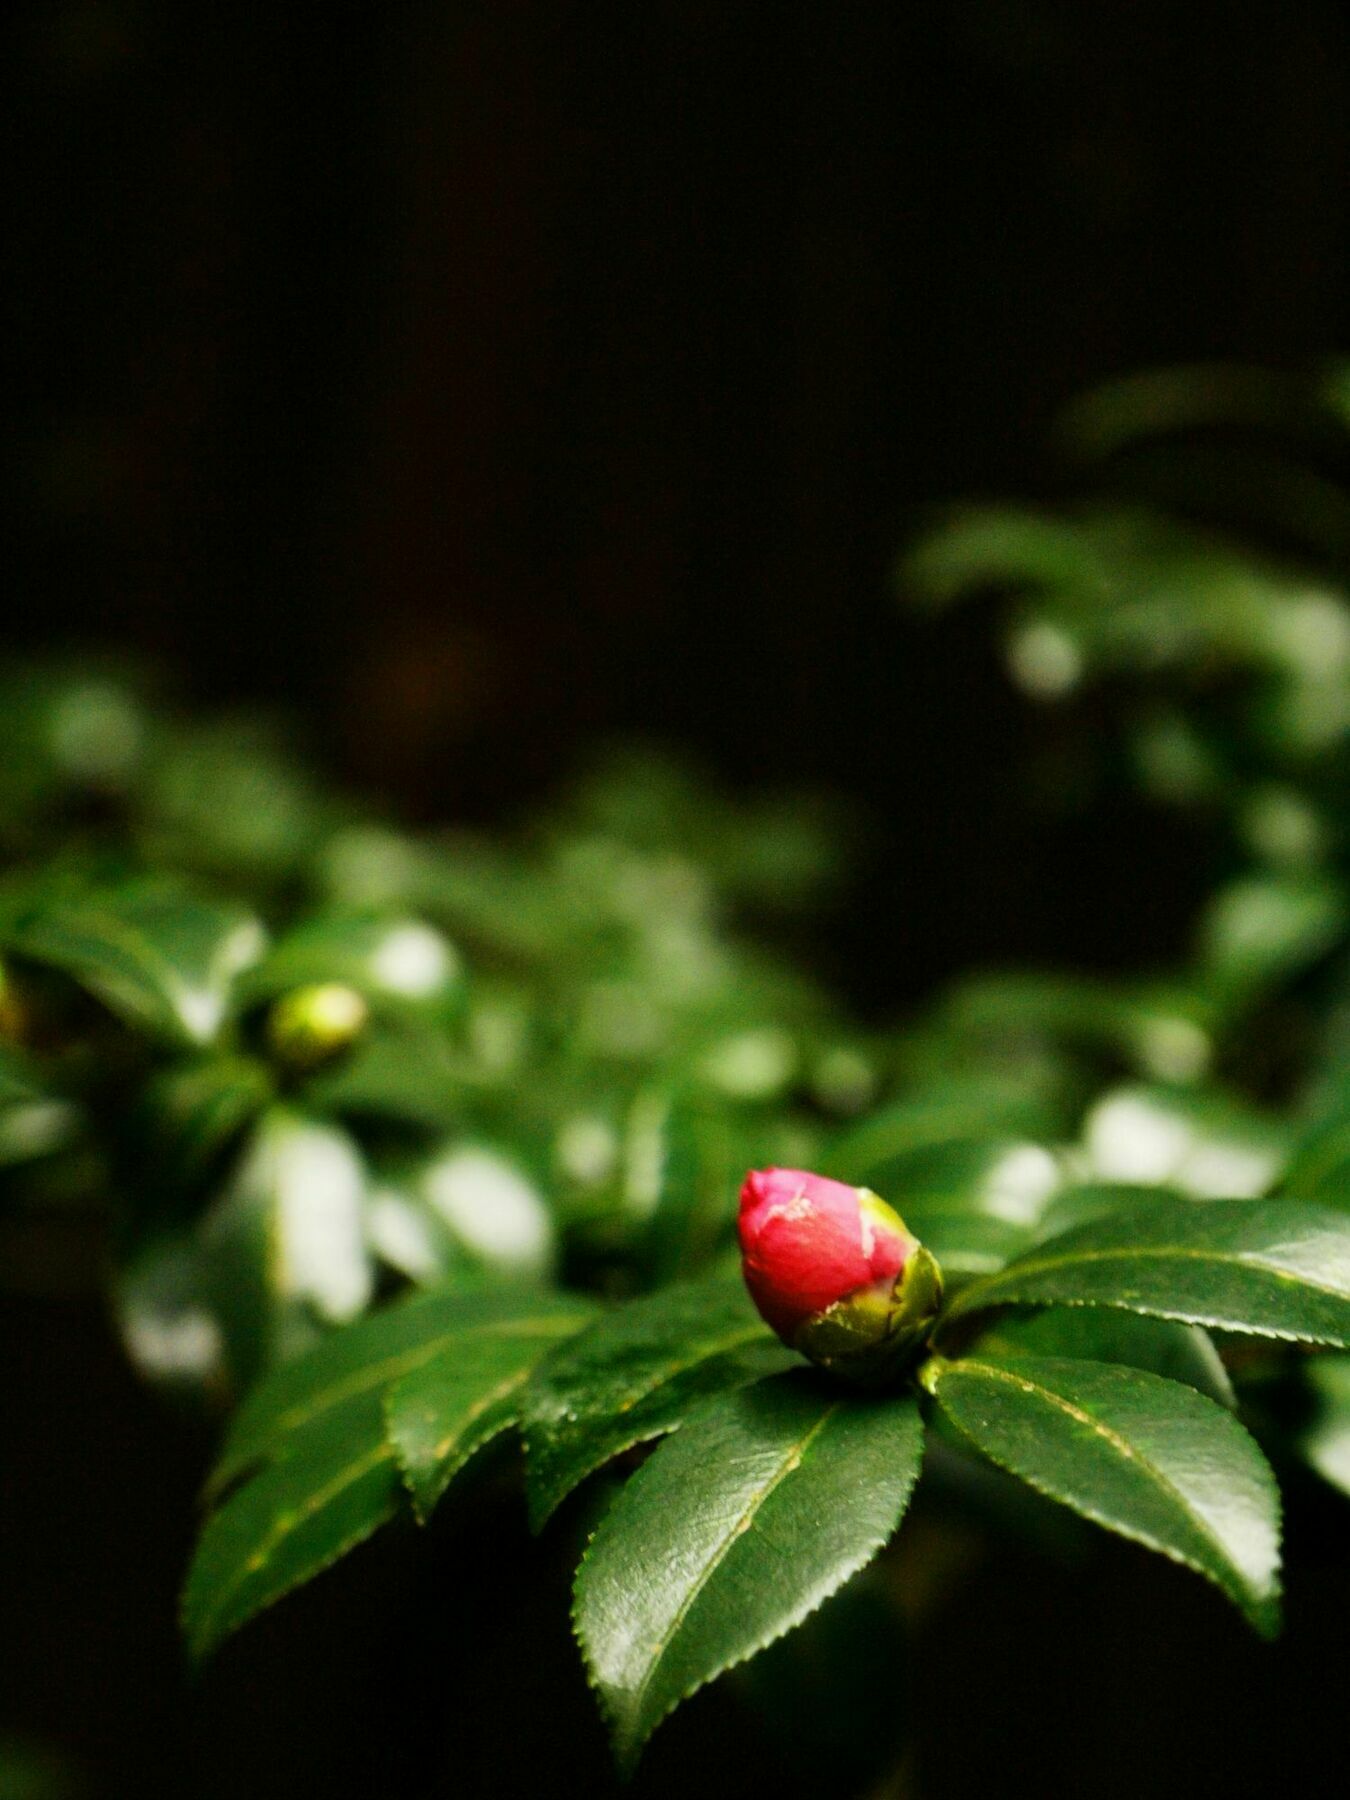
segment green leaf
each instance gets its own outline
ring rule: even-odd
[[[329,1068],[323,1068],[311,1078],[304,1088],[305,1103],[318,1111],[406,1126],[418,1131],[442,1134],[463,1120],[466,1111],[465,1074],[453,1055],[445,1033],[428,1022],[408,1020],[391,1027],[383,1022]]]
[[[755,1314],[740,1280],[721,1277],[673,1286],[614,1310],[557,1351],[540,1367],[526,1395],[527,1489],[532,1526],[538,1531],[572,1489],[610,1459],[640,1442],[675,1429],[707,1396],[801,1362],[777,1341]]]
[[[1014,1257],[1025,1251],[1034,1240],[1034,1233],[1024,1225],[978,1212],[940,1212],[931,1216],[925,1207],[904,1207],[904,1223],[937,1258],[949,1286],[962,1280],[983,1277],[1002,1268]]]
[[[1343,1104],[1326,1119],[1321,1119],[1304,1135],[1284,1177],[1281,1191],[1288,1197],[1319,1202],[1350,1211],[1350,1106]]]
[[[1207,977],[1223,999],[1237,1005],[1291,977],[1323,956],[1345,932],[1347,903],[1338,884],[1322,875],[1257,874],[1239,878],[1221,891],[1211,903],[1200,926],[1199,955]]]
[[[235,1415],[211,1479],[211,1490],[217,1493],[260,1463],[286,1453],[303,1432],[355,1397],[375,1396],[376,1404],[386,1388],[452,1343],[501,1330],[503,1326],[528,1317],[541,1305],[540,1296],[516,1292],[469,1295],[433,1290],[407,1297],[331,1335],[307,1354],[281,1366],[253,1390]]]
[[[75,1141],[81,1127],[80,1110],[67,1098],[47,1091],[35,1069],[11,1046],[0,1044],[0,1169],[32,1161],[62,1150]],[[3,988],[3,977],[0,973],[0,996]]]
[[[202,1655],[252,1615],[326,1566],[392,1516],[401,1502],[398,1453],[406,1449],[419,1500],[440,1489],[471,1452],[513,1421],[502,1412],[503,1347],[517,1359],[516,1389],[534,1357],[591,1316],[588,1302],[527,1294],[455,1295],[432,1293],[409,1299],[330,1338],[304,1357],[284,1366],[257,1389],[236,1418],[210,1486],[216,1496],[238,1481],[204,1528],[184,1595],[184,1618],[194,1654]],[[394,1440],[385,1429],[385,1396],[403,1379],[434,1366],[432,1379],[390,1402]],[[454,1424],[454,1441],[433,1460],[426,1452],[429,1432]],[[426,1402],[439,1410],[428,1424],[421,1415]]]
[[[1252,1335],[1350,1346],[1350,1218],[1328,1209],[1289,1201],[1193,1201],[1162,1199],[1137,1205],[1049,1239],[996,1274],[972,1283],[954,1296],[943,1323],[1003,1303],[1107,1306]]]
[[[152,1079],[145,1090],[141,1108],[150,1167],[173,1195],[180,1196],[204,1179],[272,1098],[271,1078],[265,1066],[247,1058],[217,1054],[178,1062]]]
[[[1307,1360],[1306,1380],[1314,1398],[1313,1415],[1297,1434],[1296,1443],[1300,1454],[1322,1477],[1346,1495],[1350,1495],[1350,1356],[1322,1356]]]
[[[610,1725],[619,1766],[630,1770],[651,1730],[681,1701],[726,1669],[752,1656],[806,1617],[874,1554],[898,1526],[920,1467],[923,1433],[916,1403],[910,1396],[867,1398],[845,1394],[809,1374],[792,1371],[715,1398],[659,1448],[621,1493],[598,1527],[578,1572],[573,1623]]]
[[[187,1579],[181,1610],[192,1656],[201,1658],[253,1615],[322,1570],[368,1536],[397,1511],[402,1497],[393,1450],[385,1440],[378,1396],[362,1393],[311,1422],[293,1453],[278,1460],[235,1492],[205,1524]]]
[[[457,992],[461,981],[460,959],[446,937],[432,925],[414,917],[334,910],[305,921],[281,938],[241,984],[246,1004],[255,1004],[301,986],[338,982],[354,987],[374,1001],[386,1000],[419,1007],[440,1005]]]
[[[29,959],[63,970],[129,1024],[176,1046],[202,1046],[214,1040],[226,1016],[232,985],[239,974],[263,952],[264,934],[255,916],[240,909],[198,901],[171,883],[145,880],[108,890],[60,899],[9,929],[8,947]]]
[[[203,1226],[208,1287],[225,1329],[231,1368],[236,1380],[247,1383],[275,1362],[309,1346],[321,1321],[340,1324],[357,1316],[371,1300],[374,1284],[364,1220],[366,1173],[355,1143],[337,1127],[276,1107],[262,1117],[224,1195],[214,1205]]]
[[[833,1146],[828,1172],[840,1180],[871,1183],[881,1180],[883,1194],[890,1166],[901,1157],[957,1139],[988,1139],[993,1133],[1037,1137],[1053,1131],[1055,1122],[1043,1098],[1014,1081],[972,1077],[966,1081],[949,1080],[933,1091],[921,1092],[883,1108],[842,1133]]]
[[[461,1334],[390,1386],[385,1399],[386,1427],[419,1518],[425,1521],[453,1479],[475,1452],[520,1421],[523,1388],[536,1364],[559,1340],[568,1339],[589,1322],[593,1310],[582,1302],[539,1297],[529,1315],[505,1319],[496,1325]]]
[[[1224,1095],[1130,1084],[1107,1092],[1093,1104],[1083,1124],[1083,1143],[1089,1177],[1100,1182],[1162,1186],[1200,1198],[1248,1198],[1268,1191],[1288,1156],[1290,1135],[1280,1122]]]
[[[1014,1357],[1004,1361],[979,1355],[948,1363],[935,1358],[923,1375],[946,1417],[990,1460],[1097,1523],[1155,1549],[1205,1575],[1234,1601],[1260,1633],[1271,1636],[1278,1629],[1279,1497],[1274,1478],[1257,1446],[1231,1414],[1186,1386],[1133,1368],[1059,1358]]]
[[[1005,1314],[979,1336],[975,1354],[1002,1359],[1024,1355],[1073,1357],[1101,1363],[1120,1363],[1189,1385],[1232,1411],[1237,1405],[1230,1378],[1209,1336],[1201,1328],[1122,1311],[1084,1308],[1053,1308],[1021,1316]]]

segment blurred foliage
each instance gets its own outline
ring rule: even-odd
[[[1009,675],[1033,703],[1055,712],[1045,735],[1055,769],[1044,791],[1086,805],[1137,804],[1186,813],[1213,850],[1213,890],[1190,927],[1191,952],[1181,965],[1120,980],[1023,969],[971,974],[892,1042],[901,1099],[846,1131],[836,1150],[844,1172],[883,1187],[958,1280],[996,1270],[1026,1245],[1117,1206],[1126,1191],[1207,1198],[1276,1195],[1350,1208],[1350,1074],[1346,1063],[1350,946],[1350,374],[1342,363],[1303,373],[1213,365],[1157,371],[1113,381],[1069,405],[1054,430],[1054,500],[957,506],[934,516],[900,562],[904,597],[932,610],[972,601],[996,608]],[[1300,1363],[1280,1391],[1285,1423],[1273,1435],[1343,1487],[1347,1421],[1343,1358]]]
[[[1195,1196],[1290,1191],[1324,1199],[1350,1160],[1345,784],[1350,716],[1350,423],[1346,376],[1203,367],[1126,378],[1070,407],[1055,437],[1070,492],[1060,504],[965,506],[937,519],[904,559],[905,588],[931,605],[998,596],[1011,676],[1064,719],[1061,755],[1095,773],[1103,803],[1128,790],[1221,824],[1226,847],[1186,965],[1125,980],[1026,970],[972,974],[902,1029],[863,1028],[767,939],[774,914],[808,909],[841,873],[839,818],[800,796],[736,801],[681,764],[645,751],[612,752],[514,832],[407,831],[354,797],[329,791],[279,730],[255,718],[185,720],[117,664],[14,668],[0,685],[0,1182],[12,1233],[60,1207],[106,1216],[116,1310],[132,1358],[152,1378],[228,1403],[258,1375],[403,1284],[557,1283],[623,1297],[716,1262],[730,1250],[734,1189],[746,1165],[825,1163],[892,1196],[958,1279],[994,1269],[1051,1223],[1089,1211],[1096,1184],[1164,1185]]]
[[[801,800],[735,801],[679,765],[643,752],[610,756],[515,832],[407,831],[322,783],[257,722],[186,723],[119,671],[17,670],[0,704],[0,1034],[0,1187],[12,1233],[64,1208],[106,1216],[115,1308],[131,1357],[151,1379],[224,1405],[273,1370],[240,1416],[188,1592],[189,1625],[203,1649],[399,1509],[398,1462],[422,1514],[491,1435],[527,1424],[539,1515],[613,1458],[697,1415],[733,1445],[785,1457],[814,1403],[728,1315],[734,1196],[746,1166],[813,1166],[882,1192],[944,1265],[957,1343],[925,1367],[924,1387],[946,1413],[933,1477],[980,1515],[1020,1517],[1027,1505],[947,1443],[953,1421],[989,1419],[1002,1358],[1045,1358],[1047,1405],[1113,1407],[1120,1364],[1141,1407],[1171,1391],[1168,1431],[1213,1433],[1214,1455],[1260,1487],[1264,1464],[1230,1417],[1240,1411],[1276,1461],[1292,1456],[1350,1492],[1350,1356],[1297,1357],[1278,1343],[1234,1353],[1228,1332],[1346,1344],[1306,1269],[1288,1274],[1282,1237],[1340,1255],[1350,1209],[1350,906],[1346,844],[1350,685],[1348,377],[1204,368],[1120,381],[1070,408],[1058,433],[1070,490],[1057,504],[968,506],[937,519],[904,561],[905,588],[932,606],[994,598],[1013,680],[1059,716],[1060,791],[1188,811],[1215,846],[1214,883],[1179,966],[1110,978],[1059,971],[976,971],[898,1028],[862,1027],[772,943],[773,914],[810,907],[841,867],[829,813]],[[960,1359],[982,1294],[1021,1303],[1019,1259],[1051,1237],[1129,1255],[1149,1257],[1216,1264],[1204,1304],[1126,1288],[1101,1303],[1158,1315],[1142,1322],[999,1317],[980,1343],[995,1364]],[[698,1451],[675,1448],[606,1515],[611,1550],[589,1561],[592,1674],[623,1636],[618,1600],[683,1504],[697,1525]],[[1005,1466],[1093,1518],[1098,1474],[1120,1501],[1107,1523],[1151,1543],[1134,1469],[1084,1470],[1072,1439],[1027,1437],[1025,1411],[1008,1415]],[[862,1467],[890,1470],[890,1511],[856,1530],[831,1499],[840,1542],[813,1605],[894,1530],[918,1465],[918,1415],[904,1398],[912,1466],[903,1481],[861,1412],[836,1421]],[[689,1652],[701,1682],[805,1616],[759,1580]],[[1205,1552],[1179,1550],[1270,1628],[1275,1589],[1232,1583]],[[608,1677],[621,1754],[630,1761],[661,1709],[615,1712],[631,1673]],[[427,1299],[336,1332],[409,1284]],[[595,1315],[576,1290],[635,1304]],[[1071,1285],[1029,1299],[1090,1305]]]
[[[252,721],[185,723],[122,671],[42,667],[12,671],[0,697],[0,839],[8,866],[0,881],[0,1161],[13,1230],[48,1206],[107,1211],[118,1313],[130,1352],[147,1375],[229,1399],[262,1370],[402,1282],[573,1281],[626,1293],[725,1249],[736,1170],[751,1160],[798,1160],[816,1153],[824,1123],[866,1104],[877,1075],[867,1044],[808,977],[744,933],[743,921],[805,906],[839,871],[828,813],[807,801],[734,802],[671,761],[636,751],[604,756],[547,811],[508,836],[407,832],[323,787],[280,737]]]

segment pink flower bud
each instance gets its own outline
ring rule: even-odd
[[[874,1193],[805,1171],[771,1169],[749,1173],[741,1191],[739,1225],[745,1281],[761,1316],[786,1343],[821,1364],[864,1384],[886,1378],[925,1335],[941,1303],[941,1275],[935,1260],[907,1230],[899,1216]]]

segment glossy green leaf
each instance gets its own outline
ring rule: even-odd
[[[923,1434],[916,1403],[910,1396],[866,1398],[846,1394],[809,1374],[792,1371],[715,1398],[664,1443],[624,1488],[602,1521],[577,1574],[574,1623],[623,1768],[631,1768],[651,1731],[678,1704],[721,1672],[757,1653],[811,1613],[878,1550],[899,1524],[919,1470]]]
[[[520,1292],[472,1294],[431,1290],[396,1302],[331,1335],[309,1353],[279,1367],[251,1392],[233,1420],[212,1477],[212,1491],[219,1491],[260,1463],[285,1453],[302,1432],[354,1397],[375,1395],[377,1401],[386,1388],[455,1341],[500,1331],[505,1325],[532,1316],[540,1297]]]
[[[170,883],[147,880],[55,901],[10,929],[8,946],[25,957],[64,971],[126,1021],[174,1045],[201,1046],[213,1041],[226,1017],[233,983],[264,949],[264,933],[256,918],[243,910],[197,900]]]
[[[393,1448],[386,1442],[378,1395],[358,1394],[311,1421],[294,1453],[280,1458],[234,1492],[205,1523],[191,1566],[183,1598],[183,1620],[192,1655],[201,1658],[249,1618],[338,1559],[396,1513],[402,1498]]]
[[[456,1474],[477,1451],[519,1421],[524,1387],[539,1359],[561,1340],[568,1339],[589,1322],[594,1309],[585,1303],[540,1296],[529,1315],[503,1319],[499,1324],[462,1333],[392,1384],[385,1397],[386,1428],[419,1517],[426,1520]]]
[[[616,1309],[554,1353],[539,1369],[526,1394],[527,1490],[532,1524],[537,1530],[581,1481],[625,1449],[674,1429],[710,1395],[801,1361],[783,1347],[757,1316],[739,1279],[716,1279],[676,1285]]]
[[[1120,1363],[1189,1385],[1230,1410],[1237,1406],[1231,1380],[1208,1334],[1199,1327],[1128,1312],[1094,1308],[1050,1308],[1039,1312],[1001,1315],[978,1338],[975,1354],[1002,1359],[1021,1355],[1075,1357],[1098,1363]]]
[[[187,1586],[183,1613],[195,1654],[202,1654],[261,1609],[332,1562],[395,1512],[402,1498],[399,1455],[423,1511],[472,1452],[515,1420],[502,1403],[519,1390],[534,1358],[590,1317],[590,1304],[557,1297],[499,1293],[470,1296],[430,1293],[399,1304],[327,1339],[308,1355],[284,1366],[255,1392],[238,1415],[212,1479],[213,1494],[237,1483],[204,1527]],[[426,1368],[434,1374],[388,1400],[392,1437],[386,1428],[385,1403],[390,1390]]]
[[[1350,1346],[1350,1218],[1327,1209],[1289,1201],[1190,1201],[1163,1199],[1133,1206],[1047,1240],[1000,1272],[961,1289],[946,1312],[947,1321],[1003,1303],[1114,1307],[1240,1333]]]
[[[993,1462],[1099,1524],[1155,1549],[1205,1575],[1236,1603],[1259,1631],[1270,1636],[1278,1629],[1279,1495],[1273,1476],[1254,1441],[1231,1414],[1185,1385],[1125,1366],[1049,1357],[991,1358],[978,1354],[947,1364],[936,1358],[923,1375],[945,1416]]]

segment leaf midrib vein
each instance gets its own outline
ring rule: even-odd
[[[1195,1513],[1186,1496],[1155,1462],[1116,1430],[1084,1409],[1027,1376],[978,1359],[962,1359],[959,1366],[968,1370],[974,1368],[987,1377],[1002,1381],[1042,1398],[1105,1439],[1122,1458],[1141,1467],[1172,1497],[1216,1552],[1222,1565],[1242,1578],[1221,1539],[1207,1520]],[[1144,1542],[1157,1543],[1153,1538],[1137,1533]],[[1128,1528],[1117,1522],[1115,1528],[1129,1532]]]
[[[394,1462],[392,1446],[382,1442],[341,1469],[307,1498],[297,1509],[287,1511],[271,1525],[258,1546],[239,1566],[233,1578],[224,1584],[218,1592],[216,1601],[203,1612],[197,1636],[206,1636],[208,1623],[214,1621],[248,1578],[257,1574],[267,1565],[275,1549],[298,1527],[313,1517],[349,1487],[384,1461]]]
[[[1255,1260],[1251,1253],[1229,1253],[1182,1247],[1154,1246],[1134,1247],[1116,1246],[1107,1249],[1078,1253],[1011,1265],[989,1280],[988,1287],[1007,1286],[1010,1298],[1016,1297],[1011,1291],[1016,1281],[1026,1276],[1038,1277],[1046,1273],[1087,1263],[1132,1259],[1183,1260],[1199,1261],[1231,1270],[1235,1266],[1308,1289],[1312,1292],[1350,1303],[1350,1297],[1343,1290],[1317,1282],[1300,1273]],[[984,1297],[978,1287],[970,1287],[958,1296],[949,1310],[949,1316],[976,1310]],[[998,1303],[996,1294],[991,1303]]]
[[[662,1663],[665,1655],[691,1609],[704,1590],[711,1576],[786,1476],[800,1466],[811,1444],[839,1410],[840,1402],[835,1400],[798,1440],[785,1450],[781,1465],[767,1484],[754,1494],[732,1528],[722,1536],[668,1625],[658,1640],[645,1672],[633,1693],[635,1714],[640,1716],[647,1691]]]
[[[648,1378],[634,1388],[616,1408],[605,1407],[606,1413],[626,1414],[669,1382],[717,1356],[740,1345],[760,1340],[771,1341],[763,1326],[757,1323],[742,1326],[718,1339],[704,1340],[695,1351],[686,1350],[683,1354],[666,1360],[656,1369],[648,1372]]]
[[[493,1321],[451,1330],[428,1341],[370,1363],[279,1414],[266,1431],[248,1460],[265,1455],[269,1443],[276,1437],[307,1424],[336,1405],[380,1385],[386,1377],[390,1380],[411,1372],[460,1341],[497,1334],[505,1336],[563,1336],[587,1322],[587,1316],[571,1319],[552,1315],[509,1321]]]

